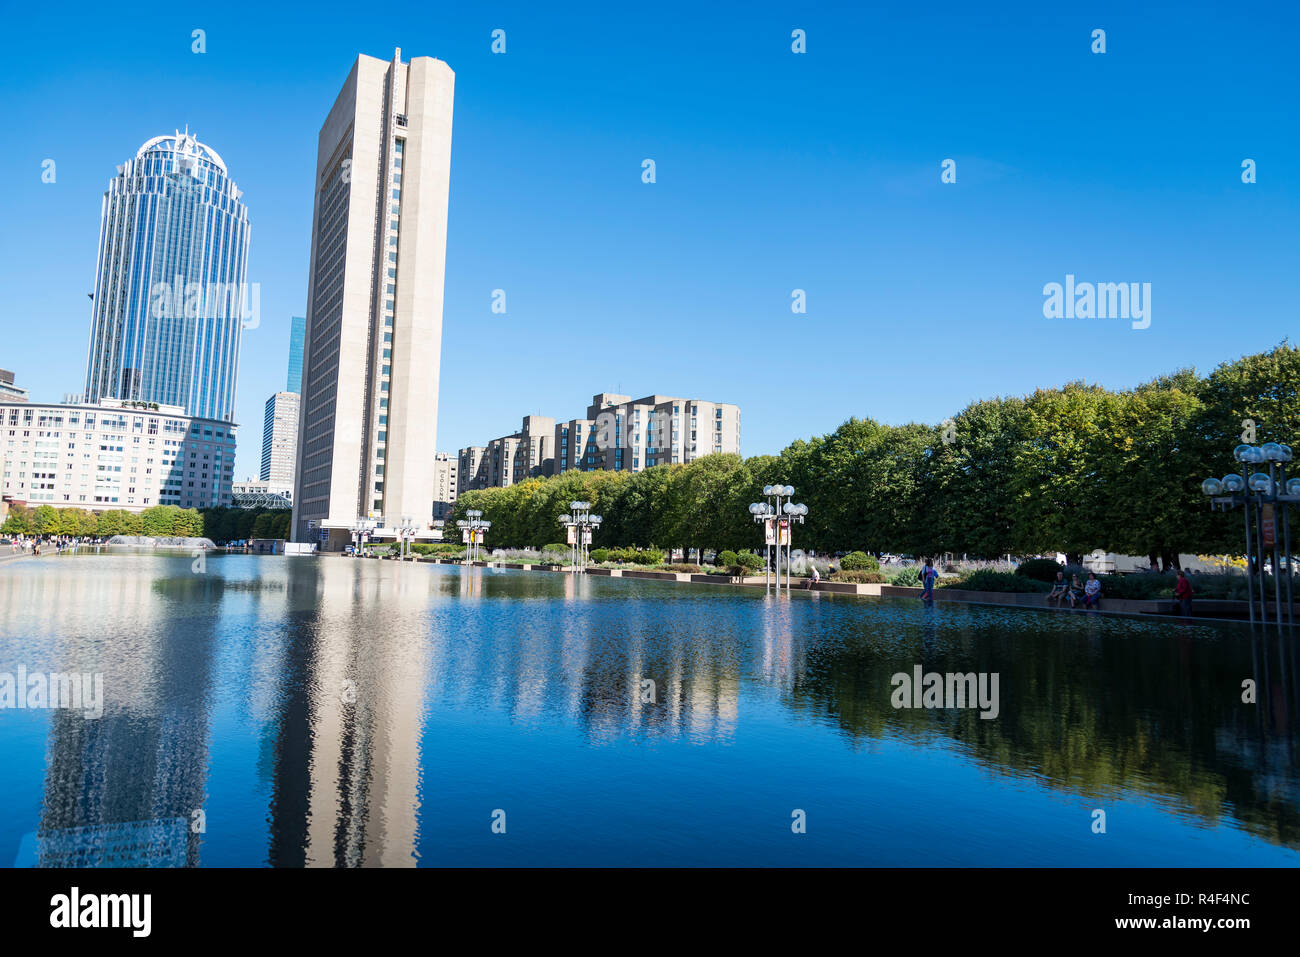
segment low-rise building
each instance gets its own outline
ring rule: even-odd
[[[199,509],[231,505],[237,427],[233,423],[185,415],[183,407],[105,398],[94,404],[53,404],[0,402],[0,463],[3,473],[3,494],[8,500],[33,506],[76,507],[97,511],[114,510],[140,511],[160,504]]]

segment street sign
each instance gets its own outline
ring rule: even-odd
[[[583,530],[583,543],[588,545],[592,543],[592,530],[589,528]]]
[[[462,543],[469,544],[471,540],[470,536],[471,534],[469,529],[463,529],[462,532]]]
[[[788,519],[781,519],[779,523],[779,544],[784,546],[790,544],[790,524]]]
[[[765,545],[775,545],[777,542],[775,526],[775,520],[771,519],[766,519],[764,523],[765,529]]]
[[[570,525],[566,526],[567,530],[567,535],[566,544],[573,545],[577,543],[576,533],[576,526]]]

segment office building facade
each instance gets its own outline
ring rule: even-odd
[[[103,398],[151,402],[183,408],[187,415],[228,422],[233,421],[242,316],[256,307],[255,294],[245,283],[250,230],[246,208],[222,158],[189,132],[151,138],[122,166],[104,194],[84,399],[92,404]]]
[[[305,339],[298,463],[292,524],[294,540],[318,542],[323,550],[338,550],[350,541],[349,527],[361,518],[380,524],[375,537],[390,537],[403,516],[431,523],[434,495],[434,471],[454,76],[446,63],[425,56],[402,63],[399,49],[391,61],[358,57],[319,135]]]
[[[199,509],[231,505],[236,431],[227,421],[187,416],[181,407],[103,398],[96,404],[71,405],[0,402],[0,455],[3,459],[3,493],[6,499],[32,506],[76,507],[96,511],[114,510],[141,511],[160,504]]]

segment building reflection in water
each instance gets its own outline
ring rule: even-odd
[[[103,674],[103,712],[101,718],[86,720],[80,711],[52,710],[50,716],[45,778],[38,830],[28,841],[34,866],[193,866],[199,863],[209,746],[214,659],[219,617],[204,610],[221,601],[223,582],[211,576],[188,574],[154,578],[152,564],[125,554],[87,574],[5,578],[0,603],[7,609],[22,608],[24,626],[55,644],[33,670]],[[189,558],[171,567],[188,570]]]
[[[496,715],[518,724],[522,748],[532,725],[575,728],[589,746],[669,740],[746,748],[742,706],[806,714],[853,744],[885,740],[955,748],[999,774],[1022,775],[1075,794],[1108,795],[1128,791],[1161,797],[1212,822],[1228,814],[1273,843],[1300,846],[1295,743],[1296,647],[1292,637],[1135,621],[978,608],[917,608],[910,603],[801,593],[779,600],[748,592],[552,573],[488,573],[483,569],[330,558],[209,560],[207,575],[190,575],[188,559],[171,564],[117,557],[66,575],[0,577],[0,652],[22,651],[30,669],[103,672],[106,713],[95,722],[69,712],[52,712],[35,862],[59,863],[73,843],[98,863],[200,862],[204,834],[174,826],[205,806],[216,700],[234,701],[265,746],[259,772],[269,789],[265,861],[274,866],[411,866],[418,862],[421,813],[438,813],[438,756],[421,753],[424,740],[457,747],[458,721],[491,724]],[[938,672],[999,671],[1002,703],[999,720],[981,721],[975,712],[892,708],[889,676],[919,663]],[[1248,676],[1256,682],[1257,705],[1242,705],[1238,683]]]
[[[294,591],[307,588],[315,591],[316,613],[297,630],[287,659],[299,665],[290,683],[277,747],[277,773],[271,820],[271,864],[283,866],[415,866],[417,857],[421,730],[426,706],[426,616],[430,601],[430,577],[424,568],[386,562],[379,576],[370,562],[333,558],[290,565]]]

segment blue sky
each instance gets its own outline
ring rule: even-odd
[[[776,452],[794,438],[827,432],[851,415],[936,423],[974,399],[1082,379],[1121,388],[1188,364],[1206,369],[1294,334],[1300,250],[1294,5],[926,4],[913,9],[753,3],[712,10],[700,4],[385,4],[382,14],[358,4],[152,6],[146,16],[122,7],[4,5],[0,220],[0,362],[42,401],[83,387],[101,196],[116,168],[148,138],[186,126],[222,154],[249,207],[252,235],[249,281],[261,283],[262,325],[244,334],[237,411],[242,426],[236,477],[257,472],[263,401],[284,383],[289,317],[305,310],[317,132],[357,53],[439,56],[457,72],[438,447],[451,450],[515,430],[523,414],[577,416],[596,391],[693,396],[741,405],[744,454]],[[1080,281],[1152,283],[1152,326],[1134,331],[1126,321],[1044,319],[1042,287],[1070,273]],[[807,290],[807,314],[790,312],[793,289]],[[507,54],[490,53],[493,29],[506,30]],[[940,183],[941,161],[956,160],[957,183]],[[807,54],[791,53],[793,29],[807,31]],[[1244,158],[1256,160],[1258,183],[1240,182]],[[507,291],[507,314],[489,311],[495,288]],[[656,160],[657,183],[641,183],[642,159]],[[207,53],[191,53],[193,29],[206,30]],[[56,159],[57,182],[41,183],[43,159]],[[1093,29],[1106,30],[1106,54],[1091,53]]]

